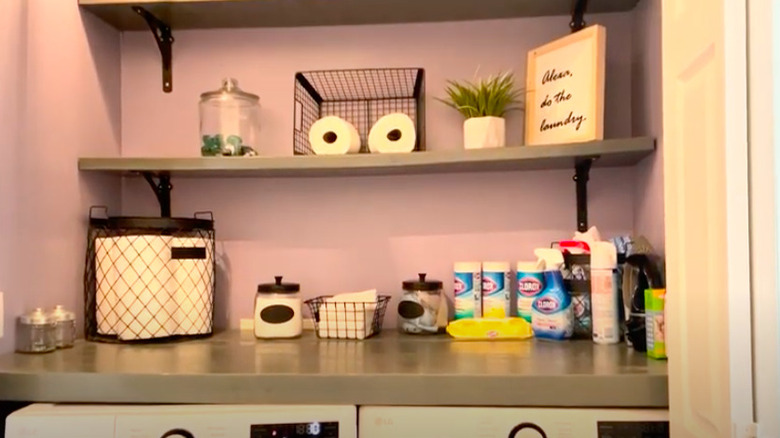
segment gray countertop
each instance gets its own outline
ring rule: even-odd
[[[156,345],[120,345],[79,342],[74,348],[43,355],[7,354],[0,356],[0,400],[132,403],[234,403],[412,405],[668,407],[666,364],[628,350],[625,346],[600,346],[587,341],[556,343],[537,341],[456,341],[446,336],[424,337],[404,336],[388,330],[377,337],[362,341],[318,340],[311,331],[298,340],[258,341],[248,332],[233,331],[218,334],[209,339]]]

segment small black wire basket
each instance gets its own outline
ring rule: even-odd
[[[92,207],[90,211],[84,277],[85,307],[85,338],[92,341],[125,343],[163,341],[205,337],[212,334],[216,263],[214,222],[212,213],[196,213],[194,218],[140,217],[109,217],[105,207]],[[102,215],[95,217],[97,211],[103,211]]]
[[[338,116],[354,125],[361,137],[361,153],[369,153],[367,137],[371,127],[383,116],[393,113],[405,113],[415,122],[416,132],[415,152],[425,150],[424,70],[420,68],[384,68],[378,69],[333,70],[300,72],[295,75],[294,104],[294,139],[293,143],[295,155],[314,155],[309,140],[309,131],[313,123],[326,116]]]
[[[319,338],[360,340],[368,338],[381,332],[386,308],[391,297],[386,295],[379,295],[376,302],[328,302],[327,299],[331,296],[322,296],[305,301],[309,308],[314,320],[315,330]]]

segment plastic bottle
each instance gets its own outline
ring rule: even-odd
[[[593,341],[598,344],[617,344],[620,340],[620,333],[618,289],[613,275],[617,267],[617,254],[616,247],[610,242],[603,241],[591,243],[591,301],[592,309]]]
[[[573,312],[571,296],[565,287],[560,269],[563,262],[562,253],[556,249],[543,248],[535,250],[535,255],[545,260],[544,282],[543,290],[534,301],[532,308],[531,322],[534,334],[538,339],[563,340],[570,338],[573,332]]]

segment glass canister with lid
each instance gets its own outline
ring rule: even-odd
[[[55,344],[57,348],[68,348],[73,347],[75,339],[76,329],[75,315],[73,312],[66,310],[62,305],[57,305],[50,314],[55,324]]]
[[[56,350],[55,327],[56,325],[54,319],[40,308],[37,308],[32,311],[19,317],[17,321],[16,338],[16,351],[23,353],[44,353]]]
[[[426,273],[419,273],[417,279],[402,282],[403,294],[398,306],[398,327],[403,333],[418,334],[434,334],[438,332],[439,328],[437,321],[442,298],[443,282],[436,280],[426,279]]]
[[[276,276],[274,283],[266,283],[258,285],[254,313],[254,331],[257,338],[267,339],[282,338],[293,338],[302,335],[302,301],[300,297],[300,285],[296,283],[284,283],[281,276]]]
[[[221,88],[201,94],[199,108],[200,118],[201,156],[234,156],[255,155],[258,148],[257,142],[259,137],[259,96],[240,90],[237,79],[227,78],[222,81]]]

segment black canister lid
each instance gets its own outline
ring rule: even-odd
[[[426,280],[426,273],[420,273],[418,279],[414,280],[407,280],[402,283],[403,290],[416,291],[414,290],[425,291],[437,291],[442,289],[443,285],[442,281],[434,280]]]
[[[300,291],[300,285],[297,283],[282,283],[282,276],[275,276],[275,283],[269,283],[259,284],[257,290],[258,293],[295,293]]]

